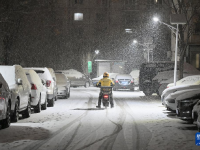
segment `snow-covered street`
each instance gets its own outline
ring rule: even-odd
[[[199,147],[195,145],[195,135],[197,131],[197,128],[195,124],[188,124],[185,122],[178,119],[175,114],[168,111],[161,105],[160,98],[156,95],[145,97],[143,92],[137,91],[132,92],[128,91],[114,91],[114,101],[115,107],[106,109],[96,109],[99,90],[98,88],[92,87],[87,88],[81,87],[79,88],[71,88],[71,95],[69,99],[58,99],[55,103],[55,107],[50,107],[40,113],[32,113],[30,118],[25,119],[21,119],[16,123],[12,123],[10,127],[5,129],[0,130],[0,150],[80,150],[112,150],[140,150],[144,149],[153,150],[164,150],[171,149],[192,150],[199,149]]]

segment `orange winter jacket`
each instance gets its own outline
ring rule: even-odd
[[[102,79],[97,83],[97,86],[113,86],[114,84],[114,82],[112,81],[113,80],[107,77],[106,77]]]

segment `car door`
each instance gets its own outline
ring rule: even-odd
[[[17,75],[19,80],[20,78],[22,81],[22,85],[19,85],[19,90],[21,98],[20,102],[21,104],[20,103],[21,107],[19,108],[23,108],[27,107],[28,102],[29,98],[29,96],[31,89],[30,84],[22,67],[19,66],[17,69],[18,73]]]
[[[0,83],[0,120],[4,119],[6,114],[6,105],[7,107],[6,102],[6,96],[7,98],[6,93],[5,88],[4,88],[2,83]]]

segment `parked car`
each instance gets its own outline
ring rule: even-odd
[[[19,118],[19,113],[25,118],[30,117],[31,113],[31,86],[22,67],[19,65],[15,65],[11,66],[0,66],[0,72],[4,78],[7,83],[12,94],[11,95],[11,117],[12,121],[17,122]]]
[[[56,97],[55,95],[55,100],[57,100],[57,95],[58,89],[56,80],[57,80],[54,70],[52,68],[48,68],[48,69],[52,76],[54,81],[53,84],[54,82],[54,86],[56,93],[55,91]]]
[[[115,86],[113,88],[114,92],[115,91],[119,89],[129,89],[130,91],[134,91],[134,81],[131,75],[127,74],[119,74],[117,75],[116,76],[114,80],[115,84]]]
[[[193,76],[189,76],[182,78],[182,79],[177,81],[176,83],[176,87],[178,85],[199,85],[200,83],[200,75],[191,75]],[[167,85],[167,88],[174,86],[174,83],[171,83]]]
[[[192,119],[193,119],[193,121],[197,121],[199,117],[200,114],[200,97],[199,97],[196,99],[196,102],[193,108],[193,110],[192,110]],[[197,125],[198,129],[200,129],[200,126],[198,127],[198,125]],[[197,123],[198,124],[198,123]],[[199,131],[200,131],[200,130]]]
[[[42,110],[46,110],[47,106],[47,96],[46,91],[47,91],[46,87],[42,82],[42,81],[38,75],[34,70],[28,69],[24,69],[26,74],[27,78],[29,81],[31,85],[31,105],[34,109],[35,112],[38,113]]]
[[[188,122],[189,123],[193,123],[195,119],[192,116],[193,112],[194,113],[193,109],[195,105],[199,100],[200,99],[193,97],[195,98],[190,98],[182,100],[178,100],[177,102],[177,106],[176,111],[177,115],[180,119]]]
[[[161,101],[164,106],[165,99],[164,101],[164,99],[170,94],[178,91],[194,89],[200,88],[200,85],[178,85],[180,86],[175,86],[168,88],[164,90],[161,96]]]
[[[148,96],[152,95],[153,93],[157,93],[158,88],[157,85],[157,84],[153,84],[153,78],[160,72],[171,70],[175,69],[174,68],[174,62],[168,61],[159,61],[157,62],[152,62],[144,63],[140,66],[139,79],[139,90],[144,92],[145,95]],[[156,87],[154,86],[156,85]]]
[[[139,71],[141,70],[133,70],[133,72],[132,70],[130,74],[134,80],[135,87],[136,86],[140,85],[139,84]]]
[[[198,89],[190,89],[178,91],[170,94],[165,98],[165,102],[164,102],[167,109],[169,110],[176,111],[177,105],[177,101],[181,100],[190,99],[200,96],[200,88],[196,88]]]
[[[1,128],[6,128],[10,126],[11,118],[10,119],[11,103],[11,93],[9,87],[7,83],[4,79],[2,75],[0,73],[0,124]]]
[[[58,91],[57,95],[58,97],[69,98],[70,96],[70,80],[62,73],[55,73],[57,80]]]
[[[92,80],[93,86],[97,87],[96,86],[96,85],[99,81],[99,80],[103,78],[103,74],[99,76],[100,77],[94,78]],[[117,74],[120,74],[118,73],[109,73],[109,78],[113,80],[113,82]]]
[[[65,76],[69,79],[71,83],[71,87],[75,87],[84,86],[86,88],[88,88],[90,86],[90,82],[86,76],[87,75],[85,75],[82,73],[78,71],[73,69],[68,69],[70,70],[57,70],[56,73],[61,73],[65,74]]]
[[[47,92],[47,101],[48,105],[46,106],[51,107],[55,106],[54,105],[57,93],[55,85],[55,78],[54,80],[50,72],[46,67],[42,68],[33,67],[31,68],[24,68],[27,69],[31,69],[35,71],[39,76],[41,79],[45,80],[46,84]]]

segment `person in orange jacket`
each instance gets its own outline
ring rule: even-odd
[[[98,82],[96,86],[98,87],[103,86],[114,86],[114,84],[113,80],[109,78],[109,73],[107,72],[106,71],[103,75],[103,79],[102,79]],[[100,90],[98,102],[98,106],[96,106],[97,108],[101,108],[101,101],[102,97],[102,93]],[[111,95],[110,104],[111,102],[111,108],[115,107],[114,106],[113,99],[113,95]]]

